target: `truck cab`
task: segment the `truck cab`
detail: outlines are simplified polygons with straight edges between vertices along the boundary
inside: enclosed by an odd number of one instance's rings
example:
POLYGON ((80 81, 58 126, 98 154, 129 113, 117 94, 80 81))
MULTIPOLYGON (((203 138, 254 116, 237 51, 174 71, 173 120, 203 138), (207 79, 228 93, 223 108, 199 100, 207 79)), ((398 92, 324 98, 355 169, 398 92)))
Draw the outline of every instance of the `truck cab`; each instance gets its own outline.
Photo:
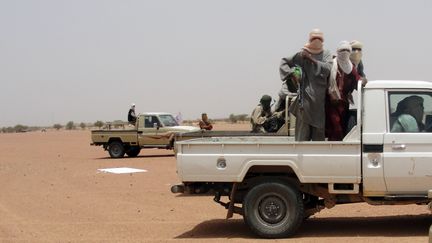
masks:
POLYGON ((177 130, 181 130, 178 124, 174 118, 171 114, 161 113, 145 113, 139 115, 137 120, 138 138, 140 144, 146 144, 146 146, 157 145, 165 145, 170 143, 173 139, 173 132, 177 130))
POLYGON ((432 152, 431 148, 432 142, 432 82, 410 81, 372 81, 364 88, 363 103, 362 166, 363 174, 363 191, 365 196, 372 197, 384 196, 389 197, 394 197, 410 195, 422 197, 427 196, 428 191, 432 189, 432 152), (417 129, 407 129, 401 120, 405 116, 410 116, 411 123, 414 123, 417 129), (421 102, 405 105, 405 111, 398 111, 398 108, 402 109, 403 103, 413 98, 421 102))

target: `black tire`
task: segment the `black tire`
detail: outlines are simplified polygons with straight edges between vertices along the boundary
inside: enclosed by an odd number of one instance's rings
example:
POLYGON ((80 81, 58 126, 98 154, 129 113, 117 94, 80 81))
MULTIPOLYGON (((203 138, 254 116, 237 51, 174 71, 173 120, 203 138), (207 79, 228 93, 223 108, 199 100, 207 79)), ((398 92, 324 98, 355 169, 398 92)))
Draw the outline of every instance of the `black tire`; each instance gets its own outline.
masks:
POLYGON ((124 157, 125 151, 125 149, 123 143, 119 141, 114 141, 110 143, 108 147, 108 151, 111 157, 114 158, 120 158, 124 157))
POLYGON ((126 152, 126 154, 130 157, 134 157, 138 156, 139 152, 140 154, 141 149, 140 147, 134 146, 132 147, 130 147, 126 152))
POLYGON ((295 187, 283 182, 275 181, 273 182, 264 182, 253 187, 246 195, 243 202, 244 216, 244 220, 254 233, 265 238, 280 238, 292 236, 297 230, 303 221, 304 215, 304 208, 301 194, 295 187))

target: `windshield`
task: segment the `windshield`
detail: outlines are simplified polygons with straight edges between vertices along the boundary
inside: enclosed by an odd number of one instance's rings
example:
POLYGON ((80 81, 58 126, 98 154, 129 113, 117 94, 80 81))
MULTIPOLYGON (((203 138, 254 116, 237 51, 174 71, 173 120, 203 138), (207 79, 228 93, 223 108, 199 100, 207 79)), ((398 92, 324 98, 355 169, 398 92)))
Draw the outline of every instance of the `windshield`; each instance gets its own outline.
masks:
POLYGON ((159 115, 159 117, 164 126, 170 127, 174 126, 178 126, 178 124, 175 120, 172 115, 159 115))

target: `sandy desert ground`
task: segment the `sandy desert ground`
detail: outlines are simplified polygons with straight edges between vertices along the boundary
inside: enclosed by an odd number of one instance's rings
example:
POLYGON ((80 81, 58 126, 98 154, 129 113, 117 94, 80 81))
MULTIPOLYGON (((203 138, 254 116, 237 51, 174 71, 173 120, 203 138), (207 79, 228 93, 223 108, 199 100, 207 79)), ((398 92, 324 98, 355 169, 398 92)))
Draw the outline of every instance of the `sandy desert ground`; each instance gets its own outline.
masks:
MULTIPOLYGON (((200 196, 196 197, 175 195, 170 192, 170 185, 180 182, 176 176, 175 159, 172 151, 152 149, 142 151, 138 158, 111 159, 101 147, 90 146, 90 131, 49 131, 14 134, 0 134, 0 242, 169 242, 173 241, 188 242, 220 242, 228 240, 234 242, 263 241, 251 233, 238 215, 229 220, 225 220, 226 210, 213 202, 211 196, 200 196), (148 170, 144 173, 122 174, 101 173, 98 168, 129 167, 148 170)), ((432 223, 432 219, 426 206, 372 206, 362 204, 343 205, 318 213, 303 224, 295 238, 266 241, 309 242, 427 242, 429 227, 432 223)), ((222 130, 224 126, 215 126, 222 130)))

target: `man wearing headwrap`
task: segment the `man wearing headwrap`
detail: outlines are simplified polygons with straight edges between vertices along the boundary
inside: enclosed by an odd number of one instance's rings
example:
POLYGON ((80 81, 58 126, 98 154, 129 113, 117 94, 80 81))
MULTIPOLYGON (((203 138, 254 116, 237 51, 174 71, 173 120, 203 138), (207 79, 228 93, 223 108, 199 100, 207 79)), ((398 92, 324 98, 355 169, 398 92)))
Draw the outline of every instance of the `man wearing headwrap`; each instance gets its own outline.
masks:
POLYGON ((333 62, 329 80, 329 86, 326 98, 326 133, 329 141, 341 141, 347 132, 347 116, 349 108, 349 97, 353 90, 357 88, 357 83, 361 78, 358 74, 356 69, 350 59, 351 49, 351 44, 347 41, 342 41, 337 48, 337 54, 333 62))
POLYGON ((352 50, 350 57, 351 62, 352 62, 357 70, 358 74, 363 78, 366 78, 366 76, 364 72, 364 67, 362 61, 362 54, 363 44, 360 42, 356 40, 354 40, 350 42, 350 43, 352 50))
MULTIPOLYGON (((350 43, 352 50, 351 54, 350 55, 350 59, 353 64, 357 70, 357 73, 361 76, 364 83, 368 81, 364 72, 364 68, 362 60, 362 55, 363 45, 360 41, 354 40, 353 39, 350 43)), ((355 90, 353 93, 349 95, 348 99, 350 103, 350 109, 348 112, 347 131, 350 131, 357 123, 357 109, 356 100, 352 97, 356 97, 357 94, 355 90)))
POLYGON ((296 141, 323 141, 325 138, 325 99, 327 88, 327 82, 332 64, 332 55, 330 51, 322 49, 324 40, 323 33, 318 29, 314 29, 309 35, 309 42, 303 47, 301 51, 290 57, 282 59, 280 67, 280 76, 282 81, 286 81, 290 79, 294 79, 300 83, 299 92, 299 96, 289 110, 296 118, 295 137, 296 141), (297 80, 298 78, 293 74, 297 65, 302 71, 301 80, 297 80))
POLYGON ((272 100, 271 96, 267 95, 263 95, 261 99, 260 98, 260 103, 256 106, 251 115, 251 119, 252 131, 254 133, 265 133, 266 131, 264 128, 267 122, 268 123, 269 122, 272 115, 271 109, 271 105, 270 105, 272 100))
POLYGON ((135 104, 133 103, 132 102, 131 107, 128 112, 128 122, 133 125, 135 125, 137 117, 136 118, 135 109, 135 104))
POLYGON ((403 100, 398 103, 396 110, 391 116, 392 125, 391 132, 419 132, 424 129, 424 125, 422 121, 424 113, 424 106, 423 104, 424 100, 421 96, 413 95, 403 99, 403 100))

